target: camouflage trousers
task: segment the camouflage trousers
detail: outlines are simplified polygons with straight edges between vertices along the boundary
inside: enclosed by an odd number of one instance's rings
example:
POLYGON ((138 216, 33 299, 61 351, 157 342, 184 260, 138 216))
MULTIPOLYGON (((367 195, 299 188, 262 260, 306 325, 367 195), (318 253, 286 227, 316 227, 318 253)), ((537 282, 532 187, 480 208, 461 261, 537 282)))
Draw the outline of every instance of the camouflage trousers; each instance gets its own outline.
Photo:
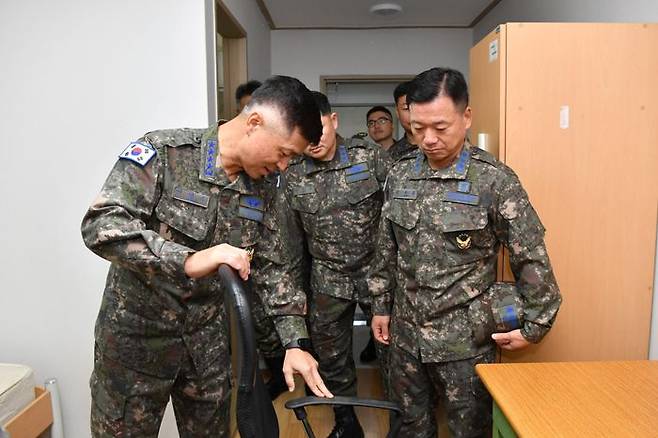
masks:
POLYGON ((402 418, 403 424, 398 438, 437 438, 437 429, 434 400, 438 397, 441 403, 445 404, 450 432, 453 438, 488 437, 491 433, 492 398, 475 372, 475 365, 479 363, 492 363, 495 358, 495 350, 464 360, 441 363, 422 363, 420 359, 393 345, 390 349, 390 379, 392 400, 399 404, 403 411, 402 418))
POLYGON ((92 396, 91 419, 91 435, 95 438, 157 437, 166 405, 171 397, 180 438, 229 437, 230 378, 230 362, 227 352, 221 359, 217 360, 203 376, 198 375, 189 356, 184 360, 177 376, 172 379, 161 378, 148 375, 130 369, 100 353, 96 347, 94 369, 90 381, 92 396))
MULTIPOLYGON (((335 395, 344 396, 355 396, 357 392, 356 371, 353 355, 353 321, 357 302, 333 297, 319 293, 315 293, 309 303, 309 322, 311 341, 319 363, 320 374, 329 390, 335 395)), ((377 353, 380 364, 383 383, 386 389, 388 381, 386 361, 388 348, 376 342, 377 353)), ((367 317, 371 319, 371 307, 367 305, 361 305, 367 317)))
POLYGON ((266 313, 263 304, 256 295, 252 301, 252 312, 254 323, 254 329, 259 352, 266 358, 283 357, 285 353, 273 321, 266 313))

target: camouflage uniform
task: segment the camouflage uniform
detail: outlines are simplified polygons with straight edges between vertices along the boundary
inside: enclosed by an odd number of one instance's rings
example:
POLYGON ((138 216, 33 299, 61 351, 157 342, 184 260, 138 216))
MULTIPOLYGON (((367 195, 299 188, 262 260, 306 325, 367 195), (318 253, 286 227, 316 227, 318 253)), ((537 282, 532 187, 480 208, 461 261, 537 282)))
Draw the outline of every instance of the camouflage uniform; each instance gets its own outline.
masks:
POLYGON ((365 277, 373 261, 375 236, 383 200, 382 187, 390 162, 387 154, 378 146, 360 139, 343 139, 337 135, 337 148, 333 160, 325 162, 306 157, 298 157, 292 161, 285 177, 285 190, 291 213, 291 229, 304 236, 306 248, 311 258, 310 279, 309 320, 312 344, 319 359, 320 371, 326 385, 336 395, 356 395, 356 372, 352 354, 352 326, 356 304, 361 302, 369 314, 371 300, 365 277))
POLYGON ((184 262, 188 254, 222 243, 256 250, 251 277, 260 290, 277 292, 263 297, 267 312, 281 316, 276 320, 284 336, 305 335, 303 293, 287 280, 287 262, 278 230, 273 187, 268 181, 253 182, 244 173, 231 183, 222 169, 215 167, 218 150, 217 131, 215 127, 208 130, 178 129, 151 132, 138 141, 140 150, 146 148, 153 157, 142 166, 127 159, 119 159, 83 220, 82 232, 85 243, 91 250, 111 262, 95 330, 95 364, 90 383, 92 392, 91 428, 94 437, 157 436, 164 408, 171 395, 181 437, 228 436, 228 416, 230 389, 229 337, 221 285, 215 275, 193 280, 184 273, 184 262))
POLYGON ((501 242, 509 249, 512 268, 525 308, 525 321, 521 331, 526 339, 536 343, 548 332, 557 313, 561 300, 543 240, 544 229, 515 173, 489 154, 466 143, 455 163, 444 169, 432 170, 421 150, 397 163, 390 172, 380 226, 376 267, 367 281, 373 294, 375 314, 391 315, 391 389, 393 397, 404 409, 404 424, 400 437, 436 437, 436 426, 430 406, 433 391, 440 391, 447 408, 450 429, 454 437, 482 436, 490 423, 490 398, 474 371, 474 363, 494 361, 494 344, 488 335, 475 340, 473 328, 484 321, 469 319, 468 307, 485 297, 485 293, 495 280, 497 256, 501 242))
POLYGON ((286 355, 282 345, 272 318, 265 312, 265 307, 259 298, 259 294, 256 294, 252 308, 252 312, 254 319, 254 327, 258 350, 266 358, 282 358, 286 355))
POLYGON ((392 162, 396 162, 408 155, 416 151, 417 147, 409 142, 406 135, 403 135, 403 137, 394 143, 388 150, 388 152, 391 158, 392 162))

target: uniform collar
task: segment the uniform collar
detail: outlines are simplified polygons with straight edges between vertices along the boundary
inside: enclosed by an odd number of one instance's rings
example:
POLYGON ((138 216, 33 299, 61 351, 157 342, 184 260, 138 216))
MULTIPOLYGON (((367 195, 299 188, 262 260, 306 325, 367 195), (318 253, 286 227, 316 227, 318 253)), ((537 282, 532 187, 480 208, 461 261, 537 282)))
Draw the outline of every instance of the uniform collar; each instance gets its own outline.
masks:
POLYGON ((339 135, 337 133, 336 138, 336 150, 332 160, 324 161, 316 160, 307 156, 304 157, 304 174, 309 175, 321 171, 341 169, 346 168, 350 166, 350 159, 348 151, 348 142, 339 135))
MULTIPOLYGON (((260 181, 255 181, 250 178, 243 170, 234 181, 230 182, 225 188, 236 191, 242 194, 249 195, 256 194, 257 190, 255 189, 260 186, 260 181)), ((221 172, 225 175, 223 171, 221 172)))
POLYGON ((231 189, 243 194, 250 194, 254 193, 254 182, 244 171, 239 174, 236 180, 230 181, 226 173, 222 167, 217 167, 217 159, 221 147, 218 137, 218 127, 226 121, 220 120, 218 124, 210 127, 204 133, 201 139, 199 179, 213 184, 231 189))
POLYGON ((411 179, 458 179, 462 180, 466 178, 470 164, 470 152, 471 146, 466 140, 457 159, 449 167, 441 169, 432 169, 425 155, 419 149, 413 166, 413 170, 411 179))

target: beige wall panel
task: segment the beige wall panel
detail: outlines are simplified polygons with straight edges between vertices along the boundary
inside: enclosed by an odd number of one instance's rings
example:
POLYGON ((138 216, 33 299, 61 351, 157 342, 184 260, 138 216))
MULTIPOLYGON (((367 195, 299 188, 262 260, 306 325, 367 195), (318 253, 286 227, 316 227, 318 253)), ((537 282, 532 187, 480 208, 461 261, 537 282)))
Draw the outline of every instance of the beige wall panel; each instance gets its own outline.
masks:
MULTIPOLYGON (((504 161, 505 151, 505 103, 506 95, 505 91, 506 83, 506 25, 501 25, 475 45, 469 52, 470 72, 469 84, 470 98, 470 105, 473 111, 473 120, 469 135, 472 143, 479 146, 478 135, 482 133, 487 134, 488 143, 486 149, 496 157, 504 161), (496 56, 490 55, 492 44, 496 44, 496 56)), ((503 278, 503 251, 500 252, 498 266, 498 279, 503 278)))
POLYGON ((658 25, 626 24, 513 24, 507 25, 507 121, 506 162, 518 173, 547 230, 546 241, 564 300, 555 328, 541 345, 519 354, 507 355, 507 360, 536 361, 647 359, 648 351, 654 265, 658 176, 658 86, 655 79, 658 69, 658 25), (560 125, 560 108, 569 106, 568 127, 560 125))
POLYGON ((504 158, 505 128, 505 26, 500 26, 500 32, 492 32, 470 50, 470 75, 469 79, 470 99, 470 104, 473 110, 473 122, 470 131, 470 139, 473 144, 478 145, 478 133, 488 133, 488 149, 494 156, 504 158), (489 55, 490 47, 493 42, 497 42, 497 54, 494 58, 489 55))

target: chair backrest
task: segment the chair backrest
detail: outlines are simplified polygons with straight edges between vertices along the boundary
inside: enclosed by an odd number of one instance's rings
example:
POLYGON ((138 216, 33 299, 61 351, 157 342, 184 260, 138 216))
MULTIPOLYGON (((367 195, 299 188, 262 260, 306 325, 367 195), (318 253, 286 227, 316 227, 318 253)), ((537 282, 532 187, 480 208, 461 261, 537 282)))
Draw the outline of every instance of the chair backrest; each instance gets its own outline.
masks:
POLYGON ((237 404, 236 413, 238 429, 241 438, 279 438, 278 420, 271 399, 266 389, 258 366, 259 362, 251 310, 251 298, 245 285, 232 268, 227 265, 221 265, 218 271, 219 276, 225 287, 224 303, 230 315, 231 327, 235 334, 236 344, 232 346, 232 352, 236 355, 237 391, 237 404))

